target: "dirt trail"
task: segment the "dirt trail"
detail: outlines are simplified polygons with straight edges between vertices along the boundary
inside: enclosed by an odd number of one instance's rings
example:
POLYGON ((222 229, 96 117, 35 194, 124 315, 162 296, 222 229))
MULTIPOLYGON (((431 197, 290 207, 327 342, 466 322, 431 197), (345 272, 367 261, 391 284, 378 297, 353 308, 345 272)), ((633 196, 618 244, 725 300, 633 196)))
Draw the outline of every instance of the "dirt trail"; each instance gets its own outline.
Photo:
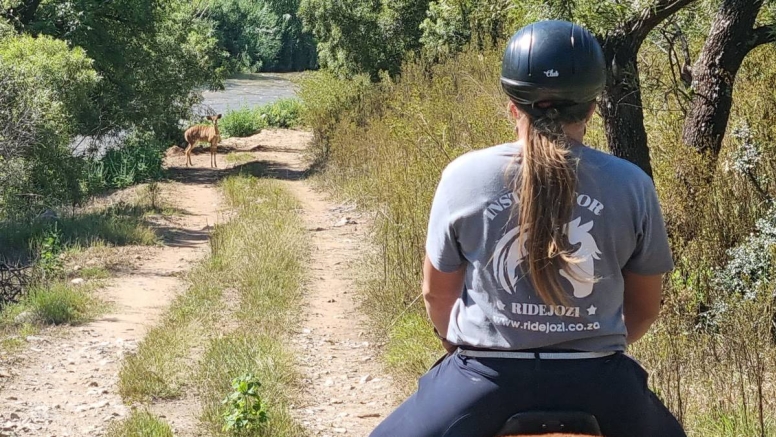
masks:
POLYGON ((177 277, 206 253, 210 229, 219 219, 220 194, 214 184, 216 173, 205 168, 209 158, 201 154, 196 161, 198 169, 192 172, 173 169, 173 182, 162 183, 161 193, 168 203, 183 213, 159 220, 158 227, 163 236, 164 245, 160 247, 111 249, 122 253, 130 264, 111 280, 106 288, 97 291, 98 297, 112 304, 110 312, 93 322, 64 332, 57 330, 26 338, 31 345, 20 355, 20 366, 10 369, 11 379, 0 380, 4 385, 0 390, 0 436, 102 436, 110 421, 127 415, 128 410, 119 397, 116 385, 122 357, 135 349, 147 330, 156 323, 160 315, 185 284, 177 277))
POLYGON ((384 375, 377 358, 376 348, 367 341, 365 319, 357 309, 355 280, 362 256, 367 248, 367 220, 347 206, 334 203, 325 194, 314 190, 310 182, 301 178, 304 168, 302 153, 310 140, 309 133, 292 131, 267 131, 253 137, 233 140, 228 143, 239 150, 248 150, 278 178, 285 180, 288 187, 300 201, 312 248, 312 258, 310 262, 310 281, 307 287, 306 300, 300 304, 307 316, 293 341, 300 372, 303 376, 304 394, 301 405, 295 406, 294 415, 316 436, 333 436, 342 435, 365 436, 398 404, 398 397, 391 377, 384 375))
MULTIPOLYGON (((366 243, 366 220, 347 206, 335 204, 305 180, 302 154, 311 137, 302 131, 268 130, 254 137, 224 140, 219 151, 219 171, 210 171, 208 152, 192 155, 196 168, 173 168, 173 182, 162 185, 170 204, 185 212, 168 220, 160 226, 166 237, 164 247, 139 249, 142 254, 134 257, 133 266, 111 281, 109 287, 98 292, 103 299, 114 302, 114 312, 84 326, 76 328, 64 339, 59 335, 43 335, 28 339, 32 345, 23 355, 23 366, 11 372, 13 376, 0 391, 0 436, 102 436, 110 421, 126 416, 128 409, 118 396, 116 384, 122 356, 134 350, 146 331, 156 324, 160 315, 184 285, 178 276, 205 254, 211 226, 219 221, 219 195, 214 185, 218 177, 239 170, 280 178, 300 201, 313 250, 305 301, 299 303, 306 317, 292 340, 303 382, 302 398, 292 413, 310 430, 310 436, 366 435, 399 403, 392 379, 382 373, 375 346, 368 343, 364 318, 357 310, 354 281, 366 243), (239 153, 244 158, 227 165, 225 153, 239 153)), ((165 405, 166 418, 178 436, 198 435, 195 399, 188 397, 165 405)), ((183 156, 178 152, 167 158, 174 167, 183 163, 183 156)))

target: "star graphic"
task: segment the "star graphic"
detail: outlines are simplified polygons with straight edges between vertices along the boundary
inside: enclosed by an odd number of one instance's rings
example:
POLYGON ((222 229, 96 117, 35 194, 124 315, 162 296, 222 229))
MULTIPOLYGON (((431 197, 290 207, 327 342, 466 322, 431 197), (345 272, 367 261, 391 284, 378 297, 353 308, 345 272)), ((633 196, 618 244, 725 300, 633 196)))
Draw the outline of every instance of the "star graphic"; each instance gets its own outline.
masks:
POLYGON ((588 316, 591 316, 596 314, 597 309, 598 308, 593 305, 591 305, 588 309, 587 307, 588 316))
POLYGON ((497 307, 499 311, 504 311, 506 306, 505 305, 504 303, 499 300, 498 300, 496 304, 497 307))

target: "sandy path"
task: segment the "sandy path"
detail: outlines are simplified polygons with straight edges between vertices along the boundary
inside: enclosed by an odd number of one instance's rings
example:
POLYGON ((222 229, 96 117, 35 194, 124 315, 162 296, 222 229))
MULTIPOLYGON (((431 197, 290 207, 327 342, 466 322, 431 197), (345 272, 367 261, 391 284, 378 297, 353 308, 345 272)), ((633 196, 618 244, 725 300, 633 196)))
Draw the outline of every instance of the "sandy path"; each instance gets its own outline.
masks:
MULTIPOLYGON (((112 280, 110 286, 98 293, 105 299, 115 303, 115 311, 95 322, 77 328, 66 338, 45 335, 30 339, 32 346, 24 355, 24 366, 13 372, 13 378, 0 392, 0 436, 101 436, 110 421, 125 416, 128 412, 117 393, 116 384, 122 355, 135 349, 146 331, 155 324, 172 299, 185 285, 176 277, 206 253, 210 227, 218 221, 219 196, 214 184, 217 177, 241 170, 258 175, 269 175, 283 180, 301 203, 313 251, 305 301, 300 303, 306 315, 292 341, 303 383, 303 396, 293 412, 314 436, 367 435, 399 402, 391 377, 383 375, 375 347, 367 342, 365 319, 357 310, 354 281, 367 237, 365 220, 346 206, 335 204, 305 181, 302 154, 310 139, 310 134, 299 131, 267 130, 253 137, 225 140, 219 152, 219 172, 209 170, 209 153, 194 154, 195 169, 173 169, 174 182, 164 184, 165 197, 185 214, 174 218, 162 229, 167 237, 165 247, 148 249, 127 273, 112 280), (253 162, 226 165, 223 153, 247 153, 253 162)), ((198 407, 193 396, 162 404, 168 421, 178 436, 198 435, 196 421, 198 407)), ((183 156, 176 154, 168 158, 173 165, 181 165, 183 156)))
POLYGON ((311 138, 307 132, 287 131, 266 131, 253 137, 228 142, 238 150, 249 150, 275 177, 285 180, 289 189, 300 201, 312 248, 312 258, 310 262, 310 280, 306 292, 306 300, 301 304, 307 317, 301 324, 302 330, 294 336, 293 344, 303 381, 304 391, 301 405, 296 406, 294 414, 310 431, 310 435, 319 436, 351 435, 366 436, 398 403, 397 392, 393 387, 392 377, 385 375, 377 359, 377 350, 367 340, 365 318, 357 309, 355 279, 367 238, 364 219, 347 207, 333 203, 325 194, 314 190, 310 182, 301 178, 304 166, 301 154, 311 138))
POLYGON ((91 323, 69 330, 65 335, 49 333, 27 338, 31 345, 21 356, 21 366, 11 370, 12 377, 0 391, 0 436, 101 436, 112 420, 126 416, 128 410, 119 397, 116 386, 122 355, 135 349, 147 330, 155 324, 172 299, 184 289, 184 283, 176 276, 190 268, 192 264, 206 253, 210 229, 219 219, 218 211, 220 203, 218 190, 214 185, 216 173, 206 168, 209 156, 200 154, 196 159, 199 168, 190 172, 173 170, 173 178, 177 181, 162 184, 162 194, 169 204, 184 212, 158 223, 165 243, 162 247, 138 248, 128 251, 138 253, 131 261, 133 266, 109 281, 109 286, 97 292, 99 297, 112 303, 111 312, 91 323))

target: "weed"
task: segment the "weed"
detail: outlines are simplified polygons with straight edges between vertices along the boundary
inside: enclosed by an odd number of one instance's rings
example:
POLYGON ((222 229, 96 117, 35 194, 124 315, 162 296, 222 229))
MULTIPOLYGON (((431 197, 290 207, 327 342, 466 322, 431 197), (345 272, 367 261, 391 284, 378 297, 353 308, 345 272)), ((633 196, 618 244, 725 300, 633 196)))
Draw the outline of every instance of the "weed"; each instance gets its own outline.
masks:
POLYGON ((106 279, 111 276, 110 272, 104 267, 98 266, 85 267, 78 271, 77 274, 80 278, 87 280, 102 279, 106 279))
POLYGON ((258 379, 250 374, 248 374, 232 380, 232 386, 233 392, 229 394, 223 399, 222 404, 226 407, 222 415, 224 422, 223 431, 240 431, 258 429, 267 421, 267 415, 258 392, 261 385, 258 379))
POLYGON ((155 245, 158 240, 156 233, 141 220, 148 209, 146 207, 119 202, 105 209, 83 213, 70 217, 61 217, 53 224, 37 220, 30 223, 0 223, 0 256, 15 258, 35 257, 41 254, 45 257, 44 264, 49 261, 57 263, 56 257, 59 253, 72 247, 86 247, 102 243, 119 246, 128 245, 155 245))
POLYGON ((299 99, 280 99, 270 104, 253 108, 245 107, 235 110, 229 110, 220 125, 223 137, 247 137, 258 133, 263 129, 268 127, 281 128, 293 128, 302 124, 303 105, 299 99))
POLYGON ((284 128, 293 128, 301 125, 303 108, 302 102, 298 99, 292 98, 287 99, 281 99, 257 109, 257 115, 264 120, 269 127, 284 128))

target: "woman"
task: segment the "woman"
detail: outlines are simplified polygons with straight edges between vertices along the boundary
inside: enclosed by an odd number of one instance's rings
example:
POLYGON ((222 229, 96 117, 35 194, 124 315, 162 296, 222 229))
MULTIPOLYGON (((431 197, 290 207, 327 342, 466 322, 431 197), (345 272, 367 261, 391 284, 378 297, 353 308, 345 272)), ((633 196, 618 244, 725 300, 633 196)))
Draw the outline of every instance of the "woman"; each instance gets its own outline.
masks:
POLYGON ((501 81, 515 122, 519 141, 465 154, 450 164, 443 173, 431 209, 427 240, 423 290, 428 313, 450 354, 420 379, 418 391, 373 431, 372 437, 493 437, 509 417, 524 410, 579 410, 596 416, 605 437, 672 437, 685 435, 679 423, 647 387, 647 373, 623 351, 644 335, 657 317, 660 308, 662 275, 674 268, 664 225, 652 180, 635 165, 582 145, 586 127, 606 80, 603 52, 595 38, 584 28, 564 21, 543 21, 524 27, 511 38, 504 56, 501 81))

